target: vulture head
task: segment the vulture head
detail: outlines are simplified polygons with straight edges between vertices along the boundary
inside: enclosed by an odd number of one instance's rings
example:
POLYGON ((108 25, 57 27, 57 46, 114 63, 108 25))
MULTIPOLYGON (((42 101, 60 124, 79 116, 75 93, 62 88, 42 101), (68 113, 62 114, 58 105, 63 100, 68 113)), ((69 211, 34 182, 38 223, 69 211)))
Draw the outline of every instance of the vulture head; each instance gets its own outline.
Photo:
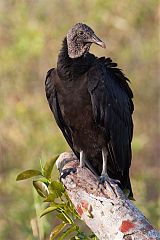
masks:
POLYGON ((67 38, 68 54, 70 58, 76 58, 80 57, 89 51, 91 44, 94 43, 104 48, 106 47, 104 42, 99 39, 91 28, 85 24, 81 23, 78 23, 75 25, 68 31, 67 38))

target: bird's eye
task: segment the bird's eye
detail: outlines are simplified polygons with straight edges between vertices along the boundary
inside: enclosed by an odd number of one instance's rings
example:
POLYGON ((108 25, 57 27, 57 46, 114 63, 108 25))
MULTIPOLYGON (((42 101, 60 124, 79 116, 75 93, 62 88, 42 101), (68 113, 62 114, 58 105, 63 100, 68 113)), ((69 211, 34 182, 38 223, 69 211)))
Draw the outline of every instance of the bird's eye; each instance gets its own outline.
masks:
POLYGON ((79 35, 81 36, 85 33, 83 31, 79 31, 79 35))

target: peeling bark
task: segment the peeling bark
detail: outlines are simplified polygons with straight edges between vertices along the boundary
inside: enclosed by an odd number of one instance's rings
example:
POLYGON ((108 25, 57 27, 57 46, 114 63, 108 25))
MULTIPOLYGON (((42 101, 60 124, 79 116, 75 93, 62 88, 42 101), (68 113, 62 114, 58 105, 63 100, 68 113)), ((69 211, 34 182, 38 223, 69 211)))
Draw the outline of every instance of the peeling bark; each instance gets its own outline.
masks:
POLYGON ((60 172, 65 169, 70 168, 77 168, 76 173, 72 173, 68 175, 64 180, 62 177, 62 181, 70 198, 76 209, 81 218, 95 234, 100 240, 123 240, 121 239, 130 240, 160 240, 160 234, 149 222, 146 218, 135 206, 124 194, 119 187, 115 183, 115 190, 117 191, 112 191, 110 185, 103 186, 99 184, 98 180, 88 168, 79 168, 79 162, 73 153, 62 153, 59 157, 56 163, 58 168, 60 172))

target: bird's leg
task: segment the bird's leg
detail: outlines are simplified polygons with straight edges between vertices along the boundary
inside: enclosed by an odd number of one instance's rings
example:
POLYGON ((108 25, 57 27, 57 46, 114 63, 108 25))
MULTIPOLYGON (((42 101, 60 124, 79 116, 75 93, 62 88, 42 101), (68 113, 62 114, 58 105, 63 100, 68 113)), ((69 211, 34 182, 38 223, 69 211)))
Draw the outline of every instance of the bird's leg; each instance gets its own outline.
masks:
POLYGON ((104 183, 108 184, 109 188, 116 194, 115 184, 121 183, 118 180, 110 178, 108 175, 107 170, 107 163, 108 153, 106 148, 103 148, 102 151, 102 158, 103 162, 101 175, 100 178, 100 184, 104 184, 104 183))
POLYGON ((102 166, 102 170, 100 178, 100 183, 102 183, 102 184, 109 179, 109 177, 107 171, 107 163, 108 153, 106 148, 103 148, 102 151, 102 158, 103 162, 102 166))
POLYGON ((84 151, 80 151, 80 167, 83 168, 85 166, 87 166, 88 170, 89 168, 90 170, 94 175, 98 177, 98 176, 95 170, 91 164, 86 157, 86 153, 85 155, 84 151))
POLYGON ((108 176, 107 171, 107 161, 108 153, 106 148, 103 148, 102 151, 102 161, 103 159, 102 171, 101 176, 108 176))
POLYGON ((82 169, 85 165, 86 156, 83 150, 81 150, 80 153, 80 166, 82 169))

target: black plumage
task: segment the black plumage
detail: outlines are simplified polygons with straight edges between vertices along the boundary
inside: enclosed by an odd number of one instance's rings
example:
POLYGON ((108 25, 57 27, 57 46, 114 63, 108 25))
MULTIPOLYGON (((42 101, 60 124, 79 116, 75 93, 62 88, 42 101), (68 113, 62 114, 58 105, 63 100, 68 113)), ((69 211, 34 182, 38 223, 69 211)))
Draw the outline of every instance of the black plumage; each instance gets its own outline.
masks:
POLYGON ((71 148, 80 160, 80 165, 83 166, 86 162, 89 167, 91 166, 97 174, 103 176, 106 180, 109 174, 109 178, 118 179, 121 183, 122 187, 130 190, 130 197, 133 197, 129 175, 129 170, 131 163, 131 145, 133 130, 132 114, 134 109, 132 100, 133 96, 132 92, 128 84, 128 80, 122 72, 112 60, 104 57, 98 58, 89 52, 89 48, 93 42, 105 48, 105 44, 96 36, 91 28, 84 24, 80 23, 74 26, 68 33, 63 42, 61 50, 58 57, 57 67, 48 71, 45 84, 47 99, 56 121, 64 136, 71 148))

